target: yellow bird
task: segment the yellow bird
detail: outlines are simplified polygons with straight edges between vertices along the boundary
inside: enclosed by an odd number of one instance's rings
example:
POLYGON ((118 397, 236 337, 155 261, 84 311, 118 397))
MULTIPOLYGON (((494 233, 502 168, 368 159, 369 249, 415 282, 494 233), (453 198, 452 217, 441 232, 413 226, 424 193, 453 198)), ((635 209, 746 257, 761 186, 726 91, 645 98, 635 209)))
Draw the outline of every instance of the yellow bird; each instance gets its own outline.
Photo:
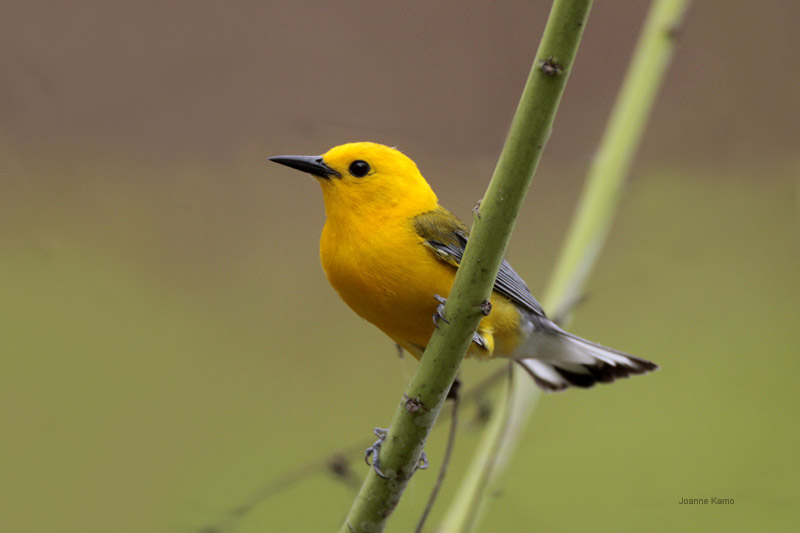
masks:
MULTIPOLYGON (((270 160, 313 175, 322 187, 327 219, 321 237, 320 256, 328 280, 344 301, 359 315, 379 328, 395 342, 419 359, 441 316, 441 304, 449 293, 469 236, 469 230, 459 219, 439 204, 437 197, 412 160, 397 150, 380 144, 361 142, 337 146, 320 156, 275 156, 270 160)), ((560 391, 570 386, 591 387, 597 382, 607 383, 632 374, 642 374, 658 368, 656 364, 588 341, 564 331, 548 319, 524 282, 507 262, 503 261, 493 288, 491 313, 480 321, 467 356, 484 359, 498 357, 510 358, 523 366, 541 388, 547 391, 560 391)))

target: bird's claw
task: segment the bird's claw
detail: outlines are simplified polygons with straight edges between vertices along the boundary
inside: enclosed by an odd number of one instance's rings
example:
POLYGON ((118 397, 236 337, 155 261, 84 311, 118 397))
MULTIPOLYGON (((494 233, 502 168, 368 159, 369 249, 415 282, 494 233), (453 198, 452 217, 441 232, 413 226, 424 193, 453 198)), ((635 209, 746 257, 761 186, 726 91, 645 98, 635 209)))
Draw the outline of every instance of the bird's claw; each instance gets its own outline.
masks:
POLYGON ((374 428, 374 432, 378 439, 369 447, 365 450, 365 461, 368 466, 372 466, 378 476, 384 479, 388 479, 388 476, 381 471, 379 465, 379 454, 382 444, 388 433, 388 429, 376 427, 374 428), (370 463, 370 456, 372 456, 372 463, 370 463))
POLYGON ((444 309, 447 299, 437 294, 434 294, 434 299, 439 302, 436 309, 435 313, 433 315, 433 322, 436 328, 439 328, 439 322, 440 320, 449 325, 450 323, 444 316, 444 309))
POLYGON ((423 470, 427 469, 429 466, 429 462, 426 454, 425 451, 422 451, 419 461, 419 463, 416 468, 416 469, 423 470))
POLYGON ((474 207, 473 206, 472 212, 474 216, 478 219, 481 219, 480 211, 480 207, 483 199, 479 199, 474 207))
MULTIPOLYGON (((380 449, 388 433, 388 429, 386 429, 375 427, 374 432, 378 439, 369 447, 365 451, 365 461, 367 465, 372 466, 378 476, 384 479, 389 479, 389 477, 380 470, 379 463, 379 455, 380 449), (370 455, 372 458, 372 462, 370 462, 370 455)), ((422 452, 416 469, 423 470, 429 468, 429 462, 426 454, 423 450, 422 452)))
POLYGON ((480 348, 485 351, 488 351, 488 345, 486 341, 479 333, 475 332, 474 334, 473 332, 472 342, 474 343, 480 348))

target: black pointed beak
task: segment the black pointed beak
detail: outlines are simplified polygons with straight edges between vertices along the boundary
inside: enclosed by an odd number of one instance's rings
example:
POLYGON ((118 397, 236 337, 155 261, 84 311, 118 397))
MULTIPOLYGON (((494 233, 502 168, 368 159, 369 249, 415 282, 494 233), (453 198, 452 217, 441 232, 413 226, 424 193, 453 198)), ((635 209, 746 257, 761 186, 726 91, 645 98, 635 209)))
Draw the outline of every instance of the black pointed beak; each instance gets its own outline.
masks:
POLYGON ((311 174, 317 177, 328 179, 332 177, 342 177, 338 172, 326 164, 321 156, 276 156, 268 158, 269 160, 289 167, 304 172, 311 174))

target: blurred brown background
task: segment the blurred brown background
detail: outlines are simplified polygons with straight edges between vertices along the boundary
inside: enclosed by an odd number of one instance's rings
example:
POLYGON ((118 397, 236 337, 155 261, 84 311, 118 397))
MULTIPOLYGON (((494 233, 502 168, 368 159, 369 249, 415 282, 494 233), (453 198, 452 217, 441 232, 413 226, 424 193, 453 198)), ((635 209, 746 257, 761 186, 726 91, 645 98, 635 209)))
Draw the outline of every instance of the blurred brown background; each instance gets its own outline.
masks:
MULTIPOLYGON (((387 424, 415 362, 395 358, 393 345, 339 302, 318 265, 317 239, 325 217, 314 181, 266 162, 267 155, 316 154, 347 141, 371 140, 397 146, 415 159, 445 205, 465 219, 486 186, 544 26, 550 2, 113 2, 0 2, 0 413, 3 426, 0 529, 7 531, 191 531, 213 522, 271 478, 369 436, 372 426, 387 424)), ((662 372, 611 387, 543 398, 512 478, 490 509, 482 531, 525 529, 637 531, 785 529, 797 522, 797 464, 798 246, 796 209, 800 120, 800 3, 695 1, 634 167, 622 211, 572 328, 576 333, 657 361, 662 372), (679 497, 735 497, 730 508, 678 506, 679 497)), ((508 255, 535 293, 541 294, 649 4, 606 0, 595 3, 553 132, 508 255)), ((241 524, 241 531, 317 531, 337 528, 354 494, 349 487, 320 474, 264 503, 241 524)), ((406 531, 413 525, 433 475, 413 483, 389 530, 406 531)), ((479 433, 465 428, 439 512, 443 511, 479 433)), ((496 366, 471 363, 464 369, 467 386, 496 366)), ((429 446, 435 465, 444 437, 436 431, 429 446)))

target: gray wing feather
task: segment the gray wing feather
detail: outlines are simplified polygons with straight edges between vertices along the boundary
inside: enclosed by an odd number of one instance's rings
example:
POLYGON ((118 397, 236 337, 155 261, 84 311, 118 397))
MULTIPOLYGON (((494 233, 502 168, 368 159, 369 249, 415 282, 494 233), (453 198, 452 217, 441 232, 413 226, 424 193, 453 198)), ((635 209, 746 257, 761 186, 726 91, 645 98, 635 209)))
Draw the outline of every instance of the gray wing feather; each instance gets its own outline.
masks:
MULTIPOLYGON (((541 306, 535 299, 525 283, 506 260, 502 260, 494 286, 495 291, 507 297, 532 313, 542 317, 546 316, 541 306)), ((448 235, 436 235, 442 240, 432 239, 426 239, 425 243, 432 248, 438 258, 455 266, 460 264, 468 239, 468 230, 461 224, 460 227, 449 228, 448 235)), ((429 236, 420 231, 420 235, 424 238, 429 236)))

